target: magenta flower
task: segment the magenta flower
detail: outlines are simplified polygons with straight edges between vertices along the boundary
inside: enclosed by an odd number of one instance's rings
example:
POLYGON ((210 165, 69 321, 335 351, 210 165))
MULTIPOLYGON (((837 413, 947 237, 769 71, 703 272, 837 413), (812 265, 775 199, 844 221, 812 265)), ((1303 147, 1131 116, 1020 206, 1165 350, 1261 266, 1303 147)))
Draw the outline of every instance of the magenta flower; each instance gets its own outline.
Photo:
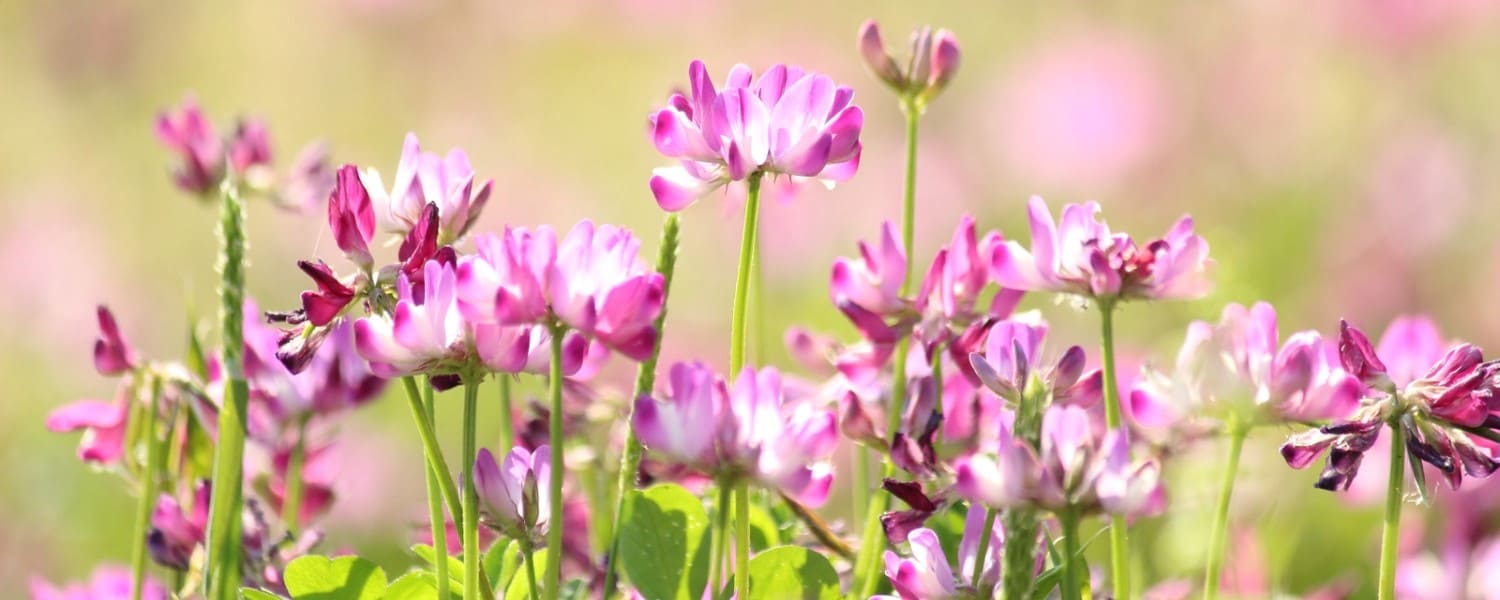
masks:
POLYGON ((321 141, 315 141, 304 147, 289 166, 276 199, 281 206, 298 211, 309 210, 325 200, 335 187, 335 174, 332 170, 327 144, 321 141))
POLYGON ((264 122, 259 119, 248 118, 238 121, 234 134, 230 139, 227 146, 228 164, 235 174, 249 174, 253 169, 269 167, 273 161, 268 131, 264 122))
POLYGON ((1018 289, 1001 289, 994 295, 988 314, 982 315, 975 311, 976 303, 989 284, 989 259, 1004 240, 998 231, 989 231, 981 238, 977 235, 975 221, 970 215, 963 215, 949 243, 940 249, 924 278, 916 299, 916 307, 927 321, 938 320, 952 328, 961 329, 982 316, 1001 318, 1009 316, 1024 293, 1018 289))
POLYGON ((1084 373, 1086 358, 1084 350, 1078 346, 1069 346, 1050 368, 1042 372, 1042 345, 1049 326, 1035 313, 1028 313, 994 323, 987 332, 985 354, 971 353, 968 360, 982 385, 1012 403, 1019 403, 1033 375, 1050 395, 1052 402, 1089 407, 1098 403, 1103 394, 1102 371, 1096 370, 1084 373))
POLYGON ((489 198, 493 181, 487 180, 475 189, 475 174, 466 153, 460 149, 453 149, 444 157, 421 151, 415 134, 409 132, 404 139, 401 158, 389 190, 383 185, 379 171, 368 167, 360 176, 375 203, 382 206, 386 227, 402 235, 417 225, 427 204, 437 204, 440 216, 439 238, 442 244, 450 243, 464 235, 476 222, 489 198))
MULTIPOLYGON (((959 571, 955 573, 934 531, 926 528, 916 529, 905 536, 909 543, 910 557, 903 557, 888 549, 884 554, 885 573, 892 585, 895 595, 876 596, 871 599, 906 600, 934 600, 968 598, 975 597, 976 592, 969 578, 973 571, 983 531, 986 511, 978 506, 971 506, 967 512, 964 531, 958 547, 959 571)), ((997 520, 992 527, 979 584, 983 590, 992 590, 999 580, 1001 559, 1004 551, 1005 536, 1001 523, 997 520)))
MULTIPOLYGON (((29 583, 29 590, 32 600, 126 600, 131 598, 132 584, 132 574, 128 568, 113 565, 96 567, 89 582, 77 583, 58 587, 34 576, 29 583)), ((143 583, 142 600, 168 600, 169 596, 165 587, 153 578, 149 578, 143 583)))
POLYGON ((1364 453, 1374 445, 1384 425, 1401 426, 1409 453, 1440 471, 1451 489, 1457 489, 1465 476, 1486 478, 1500 466, 1490 450, 1477 444, 1467 430, 1496 429, 1500 421, 1490 415, 1490 407, 1496 400, 1498 363, 1484 360, 1481 350, 1470 344, 1454 345, 1419 377, 1398 385, 1362 331, 1341 321, 1339 353, 1344 369, 1362 382, 1364 399, 1357 410, 1346 420, 1291 436, 1280 451, 1289 466, 1298 469, 1305 467, 1327 450, 1330 457, 1315 487, 1332 491, 1348 489, 1359 469, 1364 453))
POLYGON ((123 457, 125 448, 125 439, 131 402, 129 389, 122 386, 114 403, 95 400, 84 400, 63 406, 53 411, 46 420, 46 429, 59 433, 84 430, 77 452, 80 459, 86 462, 104 465, 114 465, 123 457))
POLYGON ((357 168, 352 165, 345 165, 337 171, 335 186, 328 197, 328 222, 336 243, 346 257, 368 272, 374 261, 368 249, 375 232, 375 217, 369 194, 360 180, 357 168))
POLYGON ((155 132, 159 142, 177 155, 178 163, 173 175, 178 187, 192 194, 205 195, 214 191, 223 178, 224 162, 224 142, 219 136, 210 120, 206 117, 193 99, 189 98, 184 100, 179 109, 159 114, 155 123, 155 132))
POLYGON ((1246 424, 1316 421, 1344 418, 1357 406, 1364 387, 1337 364, 1336 350, 1315 331, 1298 332, 1280 343, 1275 309, 1268 304, 1258 303, 1248 309, 1238 304, 1227 305, 1217 327, 1200 321, 1192 323, 1171 374, 1146 368, 1129 396, 1130 413, 1135 423, 1146 430, 1181 434, 1201 428, 1193 422, 1204 416, 1224 418, 1224 411, 1241 411, 1237 418, 1249 420, 1246 424), (1253 407, 1253 412, 1245 412, 1244 407, 1253 407))
POLYGON ((461 259, 458 271, 458 291, 460 306, 464 316, 472 322, 514 325, 543 322, 547 316, 547 298, 542 291, 551 267, 556 262, 557 252, 556 235, 550 227, 542 226, 534 230, 506 227, 502 234, 481 234, 474 238, 476 253, 461 259))
POLYGON ((304 320, 316 327, 325 326, 337 318, 356 297, 358 293, 354 288, 340 280, 327 264, 320 261, 304 261, 297 262, 298 267, 314 281, 317 291, 308 290, 301 293, 302 313, 298 317, 298 321, 304 320))
POLYGON ((531 452, 521 447, 512 448, 502 464, 498 464, 489 449, 481 449, 474 465, 474 480, 482 505, 486 525, 514 539, 519 539, 534 545, 544 543, 552 512, 542 491, 548 490, 551 475, 549 446, 543 445, 531 452))
POLYGON ((935 32, 929 27, 922 27, 913 31, 911 38, 911 52, 907 67, 902 69, 886 48, 877 23, 874 19, 869 19, 860 28, 857 39, 858 49, 867 65, 880 79, 898 93, 918 100, 924 104, 942 90, 955 75, 960 62, 961 54, 956 37, 946 29, 939 29, 935 32))
POLYGON ((327 330, 323 343, 311 354, 303 370, 294 373, 276 356, 283 333, 260 322, 258 309, 253 301, 247 301, 244 310, 244 370, 251 392, 251 400, 264 405, 280 429, 307 415, 329 415, 358 407, 375 398, 384 387, 386 381, 372 373, 368 363, 356 352, 354 324, 342 321, 327 330))
POLYGON ((107 307, 101 305, 97 308, 96 313, 100 334, 95 343, 93 352, 96 371, 105 376, 119 375, 137 367, 140 361, 135 351, 124 338, 112 313, 107 307))
POLYGON ((587 219, 574 227, 558 246, 556 260, 547 273, 545 293, 553 315, 564 324, 635 360, 643 360, 649 356, 656 341, 655 319, 664 308, 664 281, 661 275, 650 270, 638 256, 640 242, 628 230, 610 225, 595 226, 587 219))
POLYGON ((834 262, 831 279, 831 297, 836 306, 851 303, 871 313, 886 317, 897 316, 909 308, 909 302, 902 298, 900 293, 907 271, 906 253, 894 224, 888 221, 882 223, 881 239, 878 249, 873 249, 863 241, 859 242, 860 259, 837 258, 834 262))
POLYGON ((423 270, 425 284, 419 295, 414 293, 412 283, 404 274, 399 277, 396 306, 390 315, 375 314, 358 320, 355 324, 355 344, 360 355, 370 362, 370 367, 379 376, 392 378, 422 373, 435 374, 451 374, 468 365, 472 356, 469 330, 458 308, 455 290, 456 274, 452 266, 429 260, 423 270))
POLYGON ((729 183, 764 174, 819 179, 829 186, 848 179, 856 171, 861 148, 859 136, 863 123, 863 111, 852 103, 853 90, 836 85, 829 77, 782 65, 772 66, 756 80, 746 65, 736 65, 729 73, 723 90, 716 90, 701 60, 690 64, 691 99, 675 93, 651 119, 654 145, 664 156, 681 161, 677 167, 655 169, 649 185, 661 209, 674 212, 682 210, 702 196, 729 183))
POLYGON ((838 441, 834 414, 805 403, 786 401, 779 372, 773 368, 745 369, 730 387, 702 363, 675 363, 671 368, 664 402, 647 397, 637 398, 632 424, 643 445, 674 460, 719 477, 749 477, 813 507, 821 506, 828 496, 832 480, 830 465, 826 462, 838 441))
POLYGON ((151 525, 146 538, 147 548, 153 560, 163 566, 180 571, 185 571, 189 569, 192 556, 196 548, 205 542, 205 534, 209 517, 210 485, 206 480, 198 483, 195 487, 191 509, 185 510, 171 494, 161 494, 151 515, 151 525))
POLYGON ((1032 504, 1041 477, 1040 468, 1034 452, 1021 441, 1013 437, 1010 427, 1002 427, 997 437, 983 444, 974 455, 958 460, 953 491, 959 496, 975 503, 999 510, 1004 510, 1032 504))
POLYGON ((1194 233, 1192 218, 1184 216, 1161 238, 1139 247, 1127 234, 1113 232, 1098 218, 1099 206, 1095 203, 1064 206, 1060 223, 1055 223, 1044 202, 1037 196, 1028 202, 1033 245, 1029 251, 1013 241, 997 246, 992 256, 991 277, 1003 287, 1029 291, 1047 291, 1077 295, 1105 302, 1136 299, 1156 300, 1197 298, 1209 292, 1208 272, 1214 263, 1208 257, 1208 244, 1194 233))

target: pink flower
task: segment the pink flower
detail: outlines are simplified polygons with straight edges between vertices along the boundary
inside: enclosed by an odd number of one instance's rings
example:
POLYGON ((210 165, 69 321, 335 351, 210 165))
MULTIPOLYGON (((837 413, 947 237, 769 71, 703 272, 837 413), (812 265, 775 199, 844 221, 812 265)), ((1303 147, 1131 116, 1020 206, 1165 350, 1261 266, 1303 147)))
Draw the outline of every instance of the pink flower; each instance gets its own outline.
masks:
POLYGON ((1206 274, 1214 263, 1208 257, 1208 244, 1193 232, 1192 218, 1184 216, 1162 238, 1139 247, 1127 234, 1111 232, 1105 223, 1098 219, 1099 207, 1096 203, 1064 206, 1060 223, 1054 223, 1045 203, 1037 196, 1028 202, 1033 245, 1029 251, 1011 240, 995 248, 991 264, 992 278, 1003 287, 1029 291, 1047 291, 1077 295, 1105 302, 1136 299, 1157 300, 1196 298, 1206 294, 1211 286, 1206 274))
POLYGON ((746 65, 736 65, 729 73, 723 90, 716 90, 702 62, 696 61, 690 64, 691 99, 675 93, 651 119, 654 145, 664 156, 681 161, 679 166, 655 169, 649 185, 662 210, 680 211, 707 193, 729 183, 762 174, 819 179, 829 185, 849 179, 856 169, 861 148, 859 136, 863 123, 863 110, 851 103, 853 90, 837 86, 828 76, 776 64, 756 79, 746 65))
POLYGON ((347 322, 339 322, 327 332, 324 342, 315 349, 303 370, 294 373, 282 363, 277 355, 282 332, 261 323, 257 307, 253 301, 246 301, 244 312, 245 374, 250 387, 253 401, 264 403, 280 425, 288 425, 304 415, 330 415, 360 406, 376 397, 384 387, 386 381, 372 373, 366 361, 356 351, 354 325, 347 322))
POLYGON ((412 284, 403 273, 398 280, 397 304, 390 315, 375 314, 358 320, 355 324, 355 343, 360 355, 369 361, 372 371, 383 377, 392 378, 422 373, 435 374, 450 374, 469 364, 471 357, 469 330, 458 308, 455 292, 456 275, 452 266, 429 260, 423 270, 425 283, 420 295, 414 294, 412 284))
POLYGON ((267 127, 261 119, 247 118, 238 122, 233 136, 229 140, 226 151, 230 168, 237 174, 248 174, 252 169, 269 167, 272 162, 272 155, 267 127))
POLYGON ((969 355, 969 361, 981 383, 996 394, 1014 403, 1019 403, 1033 374, 1050 394, 1053 402, 1087 407, 1095 405, 1103 397, 1102 371, 1096 370, 1084 374, 1086 355, 1081 347, 1073 346, 1064 351, 1053 366, 1044 371, 1041 350, 1049 326, 1033 311, 998 322, 989 328, 986 338, 986 352, 982 355, 976 352, 969 355))
POLYGON ((706 366, 699 363, 675 363, 671 368, 664 402, 647 397, 637 398, 632 425, 644 445, 677 461, 716 475, 746 476, 789 495, 814 508, 826 501, 833 478, 827 459, 838 442, 835 415, 806 403, 786 401, 779 372, 769 367, 758 372, 747 367, 729 387, 706 366))
POLYGON ((549 446, 543 445, 532 452, 520 447, 513 448, 500 465, 488 449, 481 449, 474 465, 474 481, 479 493, 486 524, 510 537, 534 544, 541 543, 545 538, 552 513, 545 497, 551 477, 549 446))
POLYGON ((189 98, 184 100, 179 110, 160 113, 155 121, 155 132, 159 142, 177 155, 178 163, 173 175, 178 187, 192 194, 206 195, 216 190, 224 171, 224 142, 219 136, 210 120, 206 117, 193 99, 189 98))
POLYGON ((108 308, 102 305, 97 307, 96 314, 100 333, 95 342, 93 352, 96 371, 105 376, 119 375, 135 368, 139 363, 139 358, 134 350, 122 336, 115 318, 108 308))
POLYGON ((210 485, 206 480, 198 483, 195 487, 190 510, 185 510, 171 494, 161 493, 151 516, 151 525, 147 535, 146 544, 152 559, 159 564, 178 571, 186 571, 196 548, 205 542, 205 534, 209 519, 210 485))
POLYGON ((913 31, 911 38, 911 52, 908 65, 904 71, 886 49, 878 25, 874 19, 869 19, 860 28, 857 39, 857 47, 868 67, 885 83, 900 94, 914 98, 924 104, 941 91, 954 76, 960 63, 961 53, 955 36, 948 29, 939 29, 935 32, 929 27, 921 27, 913 31))
POLYGON ((656 340, 655 319, 664 308, 664 280, 660 274, 651 271, 638 257, 640 242, 628 230, 610 225, 596 227, 587 219, 574 227, 558 246, 556 260, 547 273, 545 293, 554 316, 568 326, 635 360, 643 360, 649 356, 656 340))
POLYGON ((556 235, 551 228, 543 226, 533 230, 508 227, 500 234, 480 234, 474 238, 476 253, 461 259, 458 272, 458 291, 460 307, 465 317, 473 322, 515 325, 541 322, 547 317, 547 301, 543 288, 557 255, 556 235))
MULTIPOLYGON (((126 600, 130 598, 133 581, 131 571, 124 567, 108 565, 95 568, 90 581, 57 587, 37 577, 33 577, 28 585, 32 600, 126 600)), ((165 588, 155 579, 148 578, 144 583, 142 593, 142 600, 168 600, 169 596, 165 588)))
POLYGON ((375 218, 369 194, 360 180, 357 168, 352 165, 346 165, 338 169, 335 186, 327 199, 328 221, 339 249, 351 260, 368 272, 374 262, 368 246, 374 236, 375 218))
MULTIPOLYGON (((906 559, 889 550, 884 553, 885 573, 900 600, 943 600, 960 598, 958 590, 959 581, 955 576, 935 532, 925 527, 912 532, 909 536, 911 556, 906 559)), ((878 598, 893 598, 887 595, 878 598)))
POLYGON ((954 490, 958 496, 987 507, 1002 510, 1028 505, 1033 502, 1040 478, 1040 466, 1034 453, 1021 441, 1013 437, 1009 427, 1002 427, 997 438, 980 448, 974 455, 961 460, 957 463, 954 490))
POLYGON ((860 257, 857 261, 844 258, 835 259, 831 279, 831 295, 835 304, 852 303, 869 312, 883 316, 897 316, 910 305, 900 294, 907 271, 907 257, 895 225, 887 220, 882 225, 881 239, 878 249, 873 249, 863 241, 858 244, 860 257))
MULTIPOLYGON (((953 324, 960 329, 978 317, 974 309, 979 297, 989 284, 989 259, 1004 240, 998 231, 987 232, 981 240, 977 235, 975 222, 971 215, 963 215, 948 245, 940 248, 922 283, 916 299, 917 310, 928 320, 939 320, 944 325, 953 324)), ((988 315, 997 318, 1009 316, 1024 293, 1015 289, 1002 289, 994 296, 988 315)))
POLYGON ((78 450, 78 457, 85 462, 107 465, 115 465, 125 453, 125 438, 130 410, 130 390, 122 385, 115 402, 111 403, 95 400, 84 400, 63 406, 53 411, 46 420, 47 430, 60 433, 80 430, 84 431, 78 450))
POLYGON ((386 226, 393 231, 403 234, 416 226, 426 205, 432 203, 437 204, 440 217, 439 238, 442 244, 447 244, 463 236, 477 220, 490 195, 493 181, 488 179, 475 190, 475 174, 466 153, 460 149, 453 149, 444 157, 421 151, 415 134, 408 133, 404 141, 401 158, 389 190, 383 185, 379 172, 369 167, 361 174, 361 178, 375 203, 382 206, 386 226))

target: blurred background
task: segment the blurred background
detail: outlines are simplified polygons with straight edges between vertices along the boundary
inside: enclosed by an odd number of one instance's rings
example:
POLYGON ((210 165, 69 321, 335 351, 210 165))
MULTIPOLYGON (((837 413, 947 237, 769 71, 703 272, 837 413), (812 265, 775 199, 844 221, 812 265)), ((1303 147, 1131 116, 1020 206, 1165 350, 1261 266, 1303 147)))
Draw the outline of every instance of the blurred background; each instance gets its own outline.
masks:
MULTIPOLYGON (((98 561, 126 562, 133 505, 116 477, 91 472, 73 456, 78 436, 46 433, 46 413, 77 398, 108 398, 114 385, 91 370, 92 306, 107 302, 146 355, 166 359, 183 355, 190 316, 212 317, 215 209, 178 193, 150 126, 156 113, 192 95, 224 129, 241 113, 266 119, 281 166, 311 139, 327 139, 335 160, 394 172, 403 134, 416 131, 428 151, 462 147, 496 188, 478 232, 513 223, 570 225, 585 217, 635 228, 652 257, 661 216, 645 184, 652 167, 665 165, 646 138, 646 116, 685 82, 688 61, 702 58, 718 80, 734 64, 798 63, 853 87, 867 114, 861 172, 836 191, 809 189, 792 201, 763 204, 767 318, 756 346, 766 362, 787 364, 779 333, 793 323, 850 336, 826 295, 830 264, 899 213, 903 134, 895 99, 864 67, 853 47, 856 28, 876 16, 899 55, 909 28, 924 23, 953 29, 964 48, 961 72, 922 120, 916 263, 924 266, 964 213, 1025 241, 1025 198, 1038 193, 1054 204, 1098 199, 1111 225, 1148 239, 1191 212, 1219 264, 1215 295, 1192 303, 1127 306, 1120 320, 1126 365, 1171 359, 1187 320, 1216 317, 1225 302, 1267 300, 1279 308, 1283 334, 1307 328, 1331 332, 1344 316, 1377 335, 1394 314, 1430 313, 1448 334, 1488 346, 1500 345, 1500 245, 1490 227, 1500 219, 1500 6, 1490 0, 1388 0, 1034 3, 861 3, 860 7, 801 1, 580 0, 446 3, 418 0, 344 0, 232 2, 25 0, 0 7, 0 279, 9 287, 0 297, 0 473, 0 589, 16 589, 33 573, 57 580, 81 577, 98 561)), ((1311 489, 1316 473, 1287 470, 1274 450, 1286 431, 1265 431, 1251 439, 1234 509, 1266 556, 1265 575, 1275 588, 1299 594, 1334 579, 1373 580, 1379 509, 1311 489)), ((397 563, 425 509, 416 439, 401 404, 381 401, 343 422, 340 497, 325 548, 352 548, 397 563)), ((712 198, 688 210, 664 356, 723 361, 740 217, 712 198)), ((1140 569, 1147 581, 1198 574, 1219 457, 1210 444, 1172 467, 1172 516, 1146 525, 1140 569)), ((250 208, 250 290, 264 308, 291 307, 307 282, 292 264, 299 258, 336 255, 319 206, 300 216, 261 203, 250 208)), ((1094 344, 1096 316, 1034 297, 1063 341, 1094 344)), ((825 509, 834 521, 847 517, 846 490, 825 509)), ((629 386, 622 369, 605 385, 629 386)))

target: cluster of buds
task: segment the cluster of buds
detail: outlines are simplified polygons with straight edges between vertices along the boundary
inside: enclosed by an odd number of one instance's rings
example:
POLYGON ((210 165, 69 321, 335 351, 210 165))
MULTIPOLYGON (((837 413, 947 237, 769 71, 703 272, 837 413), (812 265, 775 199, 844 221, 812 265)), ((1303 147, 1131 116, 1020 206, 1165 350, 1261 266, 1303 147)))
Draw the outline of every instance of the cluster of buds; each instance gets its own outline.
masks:
POLYGON ((230 135, 221 136, 218 130, 193 99, 188 98, 176 109, 158 114, 154 126, 156 137, 176 158, 172 176, 175 183, 181 190, 200 198, 207 198, 216 193, 222 181, 231 177, 242 183, 245 190, 268 196, 280 206, 299 210, 317 202, 332 185, 332 174, 329 170, 326 146, 320 142, 311 143, 301 152, 284 177, 278 177, 273 168, 273 157, 268 129, 263 121, 253 118, 239 118, 230 135))
POLYGON ((906 68, 902 68, 886 47, 878 25, 874 19, 869 19, 859 29, 857 41, 858 49, 866 64, 880 80, 897 92, 904 100, 914 103, 919 110, 940 93, 954 77, 960 64, 961 54, 956 37, 947 29, 934 30, 926 25, 913 31, 911 38, 911 49, 906 68))
MULTIPOLYGON (((1323 490, 1346 490, 1356 476, 1364 453, 1374 445, 1384 427, 1393 428, 1413 458, 1437 469, 1451 489, 1457 489, 1465 477, 1486 478, 1500 466, 1489 448, 1482 446, 1473 437, 1495 438, 1500 419, 1492 413, 1500 404, 1496 391, 1500 363, 1484 360, 1482 350, 1470 344, 1458 344, 1447 351, 1419 377, 1398 383, 1362 331, 1341 321, 1339 355, 1344 368, 1363 384, 1363 401, 1348 419, 1291 436, 1281 449, 1285 461, 1294 468, 1306 467, 1326 450, 1330 457, 1315 486, 1323 490)), ((1421 468, 1412 472, 1425 498, 1425 477, 1421 468)))

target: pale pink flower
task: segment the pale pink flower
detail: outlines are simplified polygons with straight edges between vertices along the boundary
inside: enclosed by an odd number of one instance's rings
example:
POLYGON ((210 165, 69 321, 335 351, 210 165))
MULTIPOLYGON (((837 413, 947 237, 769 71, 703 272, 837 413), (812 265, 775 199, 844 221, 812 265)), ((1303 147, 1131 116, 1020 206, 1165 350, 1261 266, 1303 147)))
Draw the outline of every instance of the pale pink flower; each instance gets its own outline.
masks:
MULTIPOLYGON (((37 577, 31 579, 28 587, 32 600, 128 600, 131 596, 133 580, 130 570, 122 566, 105 565, 96 568, 88 582, 71 584, 60 587, 55 586, 37 577)), ((143 585, 142 600, 168 600, 169 596, 164 586, 153 578, 148 578, 143 585)))
POLYGON ((477 220, 489 198, 493 181, 476 182, 474 171, 465 152, 457 148, 450 150, 446 156, 421 151, 415 133, 408 133, 404 140, 401 157, 389 190, 385 187, 378 171, 368 167, 360 176, 374 203, 383 208, 382 216, 388 229, 403 235, 416 226, 426 205, 432 203, 438 205, 440 245, 450 243, 464 235, 477 220))
POLYGON ((654 145, 664 156, 681 161, 679 166, 656 169, 649 184, 658 203, 666 211, 682 210, 702 196, 729 183, 763 175, 818 179, 830 186, 850 178, 857 168, 861 146, 858 138, 863 124, 863 111, 852 103, 853 90, 836 84, 827 76, 777 64, 756 79, 746 65, 736 65, 727 76, 722 90, 716 89, 701 60, 690 64, 691 98, 675 93, 651 119, 654 145))
POLYGON ((556 259, 548 271, 544 291, 553 315, 569 327, 635 360, 643 360, 651 353, 656 341, 655 319, 664 308, 664 280, 661 274, 651 271, 638 256, 640 241, 628 230, 610 225, 595 226, 586 220, 576 225, 558 245, 556 259))
POLYGON ((502 464, 498 464, 489 449, 481 449, 473 467, 474 484, 479 491, 486 525, 514 539, 522 539, 531 544, 542 543, 546 536, 552 513, 546 496, 551 476, 549 446, 543 445, 532 451, 516 446, 506 456, 502 464))

